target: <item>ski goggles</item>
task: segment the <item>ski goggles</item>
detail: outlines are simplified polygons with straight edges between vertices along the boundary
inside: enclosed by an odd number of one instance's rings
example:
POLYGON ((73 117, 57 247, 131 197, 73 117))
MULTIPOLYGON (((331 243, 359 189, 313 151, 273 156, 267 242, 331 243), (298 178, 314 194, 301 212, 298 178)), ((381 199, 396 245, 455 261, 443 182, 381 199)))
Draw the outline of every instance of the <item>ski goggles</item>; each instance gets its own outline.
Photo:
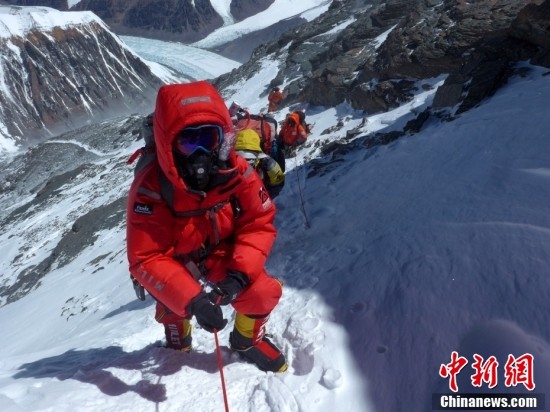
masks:
POLYGON ((175 141, 175 149, 182 154, 188 156, 199 150, 209 153, 218 148, 223 140, 223 130, 220 126, 214 125, 201 125, 203 126, 191 127, 187 127, 177 134, 175 141))

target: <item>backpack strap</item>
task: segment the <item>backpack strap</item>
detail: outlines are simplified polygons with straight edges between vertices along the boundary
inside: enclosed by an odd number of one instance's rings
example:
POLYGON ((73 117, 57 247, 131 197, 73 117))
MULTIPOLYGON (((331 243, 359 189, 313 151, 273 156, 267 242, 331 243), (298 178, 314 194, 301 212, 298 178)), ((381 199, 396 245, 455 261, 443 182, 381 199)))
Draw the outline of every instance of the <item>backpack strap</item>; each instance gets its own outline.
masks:
POLYGON ((174 190, 172 185, 163 173, 159 170, 160 188, 160 193, 161 197, 167 204, 171 212, 174 217, 190 217, 204 215, 208 216, 213 226, 215 238, 214 241, 214 246, 220 243, 219 235, 219 231, 217 226, 217 222, 215 218, 216 213, 228 203, 231 205, 234 219, 240 217, 242 210, 238 201, 234 195, 230 195, 228 199, 218 203, 210 207, 197 209, 186 211, 175 211, 173 207, 174 201, 174 190))
MULTIPOLYGON (((238 219, 242 213, 242 209, 238 200, 233 194, 226 200, 218 203, 208 208, 204 208, 181 212, 176 212, 173 208, 173 195, 174 191, 173 187, 163 173, 159 169, 160 189, 160 196, 167 204, 174 217, 188 217, 204 215, 208 216, 212 224, 214 236, 214 242, 208 240, 203 244, 199 250, 194 251, 189 254, 177 257, 183 264, 191 274, 195 280, 199 281, 206 273, 205 262, 212 249, 220 243, 219 230, 215 216, 218 211, 227 204, 230 203, 233 213, 233 219, 238 219)), ((145 301, 145 289, 131 274, 131 278, 136 295, 139 300, 145 301)))
POLYGON ((156 156, 156 149, 153 132, 153 121, 154 113, 151 113, 142 120, 140 132, 140 136, 144 141, 146 145, 134 152, 126 162, 129 165, 133 163, 136 159, 140 158, 134 170, 135 175, 154 159, 156 156))

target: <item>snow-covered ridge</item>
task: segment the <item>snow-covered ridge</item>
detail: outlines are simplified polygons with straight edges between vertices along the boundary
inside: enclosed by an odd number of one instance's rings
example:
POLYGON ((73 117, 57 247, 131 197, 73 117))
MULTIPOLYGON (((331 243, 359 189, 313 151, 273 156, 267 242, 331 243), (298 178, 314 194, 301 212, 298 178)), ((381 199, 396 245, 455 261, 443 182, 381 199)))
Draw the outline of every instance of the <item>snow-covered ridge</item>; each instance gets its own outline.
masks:
POLYGON ((8 38, 13 36, 22 37, 33 30, 50 31, 57 27, 64 29, 72 26, 92 23, 93 22, 100 24, 106 28, 103 22, 93 12, 63 12, 47 7, 29 7, 7 6, 0 6, 0 38, 8 38))
POLYGON ((149 110, 156 88, 165 81, 169 73, 161 77, 154 72, 112 32, 101 19, 91 12, 65 12, 46 7, 19 7, 1 6, 0 11, 0 40, 4 46, 0 54, 0 152, 11 152, 36 140, 41 141, 50 136, 82 125, 91 120, 144 110, 149 110))
MULTIPOLYGON (((283 297, 267 325, 292 365, 285 374, 265 374, 226 349, 231 325, 219 333, 230 411, 339 412, 414 412, 431 410, 431 394, 448 390, 448 381, 437 374, 438 368, 457 347, 460 355, 473 359, 458 347, 461 336, 482 321, 491 320, 502 350, 534 353, 537 391, 550 394, 550 354, 547 316, 549 281, 547 271, 550 216, 547 197, 550 145, 545 132, 550 126, 544 102, 550 91, 544 68, 531 67, 529 76, 514 78, 488 101, 451 122, 432 122, 419 134, 403 138, 387 146, 350 150, 317 159, 307 167, 287 171, 287 184, 277 200, 279 237, 268 262, 269 271, 285 280, 283 297), (369 395, 386 407, 371 408, 369 395), (303 193, 304 209, 299 208, 299 189, 303 193), (307 214, 311 227, 302 225, 307 214)), ((74 225, 82 214, 104 205, 123 206, 115 201, 128 189, 133 171, 124 162, 140 145, 132 131, 139 124, 137 117, 132 121, 91 126, 77 135, 68 135, 35 149, 35 156, 51 169, 50 157, 88 164, 63 179, 54 180, 36 195, 20 202, 0 236, 2 288, 11 284, 14 274, 39 270, 50 254, 63 258, 64 265, 55 264, 33 292, 0 308, 3 329, 10 332, 0 334, 0 411, 79 411, 84 412, 162 410, 167 412, 224 410, 213 335, 199 328, 194 328, 194 350, 188 355, 162 348, 163 331, 153 318, 154 300, 136 301, 128 276, 121 208, 105 211, 102 216, 121 214, 109 228, 95 226, 107 219, 93 219, 74 225), (71 262, 56 244, 64 234, 78 247, 77 237, 92 233, 98 238, 80 249, 71 262), (21 327, 39 315, 32 328, 21 327)), ((339 139, 355 128, 361 114, 338 108, 310 110, 309 118, 316 123, 310 140, 339 139), (322 131, 341 121, 343 130, 324 135, 322 131)), ((406 107, 371 117, 363 132, 402 127, 406 107)), ((497 356, 494 335, 482 337, 474 349, 497 356)), ((257 100, 240 93, 238 102, 249 107, 257 100)), ((433 88, 416 97, 428 105, 433 88)), ((25 161, 20 162, 33 177, 41 175, 25 161)), ((263 86, 260 73, 256 78, 256 97, 263 86)), ((227 318, 233 321, 231 308, 223 308, 227 318)), ((465 391, 472 387, 469 382, 459 387, 465 391)), ((266 63, 262 71, 274 69, 266 63)))
POLYGON ((234 24, 235 20, 231 14, 230 10, 231 0, 211 0, 210 2, 212 6, 216 11, 222 18, 224 22, 224 26, 234 24))
MULTIPOLYGON (((265 28, 282 20, 298 16, 311 20, 323 13, 328 7, 331 1, 323 0, 303 0, 299 2, 288 0, 276 0, 269 8, 264 11, 232 25, 225 25, 215 31, 205 38, 191 45, 201 48, 210 48, 218 46, 255 31, 265 28)), ((220 13, 220 5, 215 9, 220 13)))

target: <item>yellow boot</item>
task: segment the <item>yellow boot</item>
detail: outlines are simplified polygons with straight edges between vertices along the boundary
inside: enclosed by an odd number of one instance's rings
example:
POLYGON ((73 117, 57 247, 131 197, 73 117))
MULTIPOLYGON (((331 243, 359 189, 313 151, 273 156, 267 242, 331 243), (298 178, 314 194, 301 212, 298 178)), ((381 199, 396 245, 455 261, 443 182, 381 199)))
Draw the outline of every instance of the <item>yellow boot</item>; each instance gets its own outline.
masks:
POLYGON ((288 366, 284 356, 281 352, 268 338, 265 333, 265 326, 269 316, 262 316, 244 315, 237 312, 234 329, 230 336, 229 342, 232 349, 236 351, 245 359, 257 365, 260 370, 264 371, 283 372, 287 370, 288 366))

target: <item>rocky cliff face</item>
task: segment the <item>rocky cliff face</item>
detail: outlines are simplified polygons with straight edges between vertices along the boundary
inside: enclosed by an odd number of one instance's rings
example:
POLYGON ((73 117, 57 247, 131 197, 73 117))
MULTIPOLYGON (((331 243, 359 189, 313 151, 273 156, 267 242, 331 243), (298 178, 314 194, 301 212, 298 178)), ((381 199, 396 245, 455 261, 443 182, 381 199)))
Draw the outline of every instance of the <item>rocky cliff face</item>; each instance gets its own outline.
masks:
POLYGON ((268 8, 275 0, 232 0, 230 6, 230 10, 231 14, 237 21, 241 21, 262 11, 268 8))
POLYGON ((278 74, 270 84, 284 84, 287 95, 286 103, 304 102, 330 107, 348 100, 354 108, 364 110, 369 114, 387 110, 402 104, 411 98, 412 80, 447 75, 445 85, 439 89, 434 104, 435 108, 458 107, 457 111, 467 110, 491 94, 507 80, 514 62, 531 59, 534 63, 548 65, 550 49, 548 45, 548 0, 497 0, 478 2, 447 0, 403 0, 373 1, 335 0, 327 12, 311 23, 289 32, 276 41, 256 49, 250 62, 238 70, 219 79, 218 85, 223 88, 240 76, 247 77, 256 70, 258 61, 269 56, 282 56, 283 60, 278 74), (333 29, 339 25, 346 27, 339 31, 333 29))
MULTIPOLYGON (((146 65, 129 51, 98 21, 73 26, 65 29, 58 27, 46 30, 32 29, 23 37, 15 35, 0 38, 3 47, 2 58, 0 62, 4 92, 0 96, 0 119, 7 129, 8 134, 22 142, 44 137, 50 132, 56 132, 81 125, 90 120, 113 115, 119 112, 139 110, 150 106, 161 80, 154 76, 146 65)), ((17 13, 19 9, 14 7, 12 12, 17 13)))
POLYGON ((540 5, 530 4, 521 10, 517 17, 513 22, 508 33, 511 38, 534 45, 537 49, 533 58, 533 63, 542 65, 550 68, 550 1, 546 1, 540 5))
MULTIPOLYGON (((217 13, 209 0, 82 0, 72 7, 70 11, 92 11, 110 26, 112 31, 121 35, 126 35, 187 43, 191 43, 202 39, 223 25, 223 19, 217 13)), ((263 43, 271 41, 284 32, 297 26, 305 21, 300 17, 282 20, 264 29, 245 35, 236 41, 231 41, 225 44, 214 47, 212 51, 239 62, 246 62, 249 58, 253 49, 263 43)), ((229 10, 234 20, 238 22, 263 11, 273 4, 274 0, 231 0, 229 10)), ((50 7, 60 10, 68 10, 68 4, 67 0, 0 0, 0 4, 8 4, 22 6, 43 6, 50 7)))
MULTIPOLYGON (((138 36, 189 43, 199 40, 223 25, 223 20, 212 6, 210 0, 82 0, 70 9, 74 11, 92 11, 110 26, 112 30, 118 34, 138 36)), ((230 11, 236 21, 241 21, 268 8, 275 0, 231 0, 230 11)), ((6 0, 0 3, 22 6, 43 6, 50 7, 60 10, 68 10, 68 0, 6 0)))
POLYGON ((0 211, 0 234, 16 229, 21 236, 20 240, 13 240, 12 244, 19 251, 11 263, 11 270, 0 273, 0 306, 16 301, 40 285, 43 278, 53 269, 62 267, 77 257, 82 250, 94 243, 102 230, 123 227, 125 208, 125 192, 121 192, 121 188, 126 186, 133 170, 126 165, 127 156, 126 149, 138 138, 142 117, 135 115, 86 126, 59 136, 45 144, 37 145, 17 155, 11 162, 4 164, 0 171, 0 197, 3 207, 0 211), (102 196, 89 196, 86 202, 73 201, 76 192, 84 194, 83 187, 95 187, 102 196), (61 215, 35 222, 32 228, 28 227, 29 219, 35 219, 41 211, 58 209, 61 215), (47 257, 37 259, 32 250, 38 246, 50 251, 47 257), (59 208, 66 200, 68 206, 59 208), (46 232, 51 235, 46 238, 42 234, 46 232))
POLYGON ((83 0, 70 10, 89 10, 94 12, 112 28, 117 34, 131 35, 168 40, 175 40, 183 42, 192 42, 202 38, 223 24, 222 18, 216 13, 209 0, 196 0, 192 2, 188 0, 146 0, 142 1, 132 0, 83 0))
POLYGON ((8 0, 0 1, 0 4, 12 5, 23 6, 42 6, 54 8, 61 11, 65 11, 68 10, 68 1, 66 0, 8 0))

